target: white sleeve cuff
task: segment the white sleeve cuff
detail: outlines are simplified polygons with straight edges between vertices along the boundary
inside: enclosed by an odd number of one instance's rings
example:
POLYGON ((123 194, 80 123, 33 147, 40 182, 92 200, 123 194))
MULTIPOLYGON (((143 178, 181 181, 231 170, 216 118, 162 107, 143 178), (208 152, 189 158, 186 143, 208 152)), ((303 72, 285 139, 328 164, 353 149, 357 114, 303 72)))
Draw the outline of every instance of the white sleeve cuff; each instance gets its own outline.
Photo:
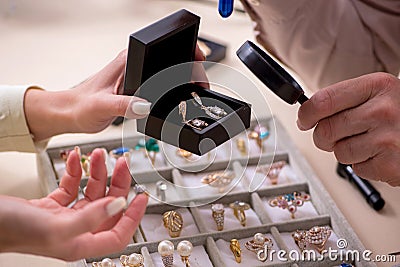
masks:
POLYGON ((34 86, 16 86, 0 85, 0 151, 9 151, 32 152, 38 152, 46 147, 47 141, 36 143, 34 141, 27 124, 24 111, 24 98, 25 94, 28 89, 38 89, 42 90, 41 88, 34 86))

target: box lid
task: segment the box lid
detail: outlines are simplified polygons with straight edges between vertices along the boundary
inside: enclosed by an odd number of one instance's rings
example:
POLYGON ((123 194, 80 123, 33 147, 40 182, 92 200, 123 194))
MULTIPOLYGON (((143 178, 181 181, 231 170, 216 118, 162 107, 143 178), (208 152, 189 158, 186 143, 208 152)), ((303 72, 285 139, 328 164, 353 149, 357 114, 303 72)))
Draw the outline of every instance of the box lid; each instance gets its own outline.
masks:
MULTIPOLYGON (((124 88, 122 93, 126 95, 134 95, 140 86, 148 79, 155 74, 167 68, 181 63, 190 62, 194 60, 200 17, 184 9, 182 9, 130 35, 129 46, 126 68, 124 88)), ((146 92, 147 95, 139 94, 151 102, 155 101, 170 88, 166 87, 150 92, 146 92)), ((189 70, 180 75, 186 75, 189 82, 191 75, 191 71, 189 70)))

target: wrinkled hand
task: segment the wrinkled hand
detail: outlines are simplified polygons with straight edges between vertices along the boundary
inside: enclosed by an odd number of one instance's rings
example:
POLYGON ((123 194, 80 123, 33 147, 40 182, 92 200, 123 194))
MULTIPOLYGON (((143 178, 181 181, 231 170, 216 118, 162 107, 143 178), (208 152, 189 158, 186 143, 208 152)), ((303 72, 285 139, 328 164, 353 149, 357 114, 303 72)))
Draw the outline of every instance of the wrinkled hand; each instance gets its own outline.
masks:
POLYGON ((298 112, 298 127, 302 130, 309 130, 316 125, 313 136, 315 145, 319 148, 329 152, 333 151, 338 161, 345 164, 353 164, 354 171, 361 177, 369 179, 385 181, 393 186, 400 186, 400 80, 392 75, 383 73, 374 73, 338 83, 330 86, 319 91, 301 106, 298 112))
POLYGON ((107 179, 107 173, 102 149, 95 149, 91 156, 91 176, 88 181, 84 199, 79 200, 71 209, 67 206, 77 198, 82 171, 78 154, 74 151, 69 156, 67 163, 66 173, 61 180, 59 188, 46 197, 41 199, 28 201, 22 199, 2 196, 0 208, 0 251, 9 251, 35 254, 60 258, 66 260, 74 260, 89 257, 99 256, 123 250, 131 239, 145 211, 148 199, 147 195, 143 194, 137 195, 123 214, 121 210, 126 206, 126 200, 131 184, 131 177, 124 158, 118 160, 114 171, 107 196, 105 194, 107 179))

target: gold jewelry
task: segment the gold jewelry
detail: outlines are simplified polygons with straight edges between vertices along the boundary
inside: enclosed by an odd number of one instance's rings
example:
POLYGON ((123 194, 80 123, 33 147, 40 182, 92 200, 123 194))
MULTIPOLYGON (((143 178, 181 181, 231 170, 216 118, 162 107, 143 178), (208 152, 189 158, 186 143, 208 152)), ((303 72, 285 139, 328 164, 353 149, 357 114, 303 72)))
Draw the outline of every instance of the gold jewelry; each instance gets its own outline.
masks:
POLYGON ((306 201, 310 201, 311 198, 309 194, 297 192, 293 192, 293 193, 286 194, 281 196, 278 196, 270 200, 269 201, 269 205, 272 207, 278 207, 283 209, 287 209, 291 214, 291 218, 294 219, 295 217, 295 212, 297 211, 297 207, 303 206, 304 202, 306 201))
POLYGON ((240 244, 237 239, 232 239, 230 242, 230 249, 232 252, 234 256, 237 263, 241 263, 241 249, 240 244))
POLYGON ((226 186, 230 184, 235 177, 234 173, 230 171, 220 171, 209 174, 202 178, 201 182, 204 184, 207 184, 213 187, 217 187, 220 193, 224 192, 226 186))
POLYGON ((278 178, 281 170, 286 164, 286 162, 284 161, 277 161, 279 162, 275 162, 270 165, 266 165, 257 167, 256 172, 261 173, 265 175, 270 179, 272 185, 276 185, 278 182, 278 178))
POLYGON ((245 210, 246 210, 250 209, 250 205, 244 202, 240 201, 235 201, 229 205, 233 210, 234 211, 234 215, 239 221, 243 227, 246 226, 246 219, 245 210))
POLYGON ((249 138, 255 140, 257 143, 258 147, 262 150, 263 146, 263 141, 269 138, 270 134, 270 133, 267 127, 260 125, 256 125, 253 129, 248 135, 249 138))
POLYGON ((218 231, 222 231, 224 227, 224 205, 220 203, 216 203, 218 204, 212 204, 211 208, 212 212, 212 216, 215 222, 216 222, 217 228, 218 231))
POLYGON ((196 92, 192 92, 191 94, 193 97, 196 103, 200 105, 201 109, 204 110, 207 115, 213 118, 218 120, 227 115, 227 112, 223 109, 217 106, 207 106, 203 105, 202 101, 198 94, 196 92))
POLYGON ((168 211, 163 214, 163 219, 164 227, 168 229, 168 234, 169 232, 170 237, 174 238, 180 236, 183 225, 183 219, 181 214, 175 211, 168 211))
POLYGON ((208 126, 208 122, 207 124, 205 121, 195 118, 190 120, 186 120, 186 117, 187 105, 185 101, 181 101, 178 107, 179 109, 179 114, 182 115, 182 123, 183 123, 193 128, 198 130, 202 130, 208 126))
POLYGON ((293 238, 298 247, 302 250, 301 251, 305 250, 308 245, 314 245, 318 252, 321 253, 324 249, 326 243, 330 236, 332 231, 330 227, 328 226, 315 226, 313 227, 307 231, 303 230, 296 230, 292 235, 293 238))
POLYGON ((100 262, 92 262, 92 267, 116 267, 116 264, 109 258, 105 258, 100 262))
POLYGON ((248 249, 248 250, 256 253, 259 259, 262 258, 266 260, 268 257, 269 251, 272 247, 273 246, 273 242, 272 240, 261 233, 256 233, 253 238, 253 240, 247 241, 245 244, 246 249, 248 249), (260 257, 259 253, 260 254, 264 252, 268 255, 264 255, 264 257, 260 257))
POLYGON ((126 255, 121 255, 120 257, 120 261, 123 267, 143 267, 144 261, 144 257, 140 254, 136 253, 132 253, 132 254, 128 256, 126 255))
POLYGON ((164 267, 172 267, 173 265, 174 246, 174 245, 171 241, 167 240, 164 240, 160 242, 158 246, 158 251, 162 258, 162 260, 164 267))
POLYGON ((189 159, 192 155, 192 153, 183 149, 179 148, 177 150, 177 155, 185 159, 189 159))
POLYGON ((186 240, 184 240, 177 244, 177 250, 179 254, 181 257, 182 262, 187 266, 185 267, 190 267, 189 258, 193 250, 193 246, 192 243, 186 240))
POLYGON ((240 138, 236 140, 237 149, 238 149, 242 156, 246 156, 247 154, 247 150, 245 142, 246 141, 242 138, 240 138))

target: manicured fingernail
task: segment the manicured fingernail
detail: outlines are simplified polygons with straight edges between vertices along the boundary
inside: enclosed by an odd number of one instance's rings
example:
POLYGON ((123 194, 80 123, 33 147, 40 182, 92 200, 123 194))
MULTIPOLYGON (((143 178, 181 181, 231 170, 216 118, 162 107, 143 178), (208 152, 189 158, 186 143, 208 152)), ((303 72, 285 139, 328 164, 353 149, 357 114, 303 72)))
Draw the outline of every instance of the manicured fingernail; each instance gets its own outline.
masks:
POLYGON ((149 102, 141 101, 137 101, 132 104, 132 110, 135 114, 140 115, 148 115, 150 112, 151 103, 149 102))
POLYGON ((303 131, 306 130, 304 126, 303 127, 299 120, 297 120, 296 123, 298 128, 303 131))
POLYGON ((106 206, 106 210, 107 214, 111 217, 115 215, 121 211, 126 207, 127 203, 126 199, 123 197, 119 197, 115 199, 106 206))
POLYGON ((81 151, 79 146, 75 146, 74 149, 76 153, 77 153, 80 158, 81 156, 81 151))

